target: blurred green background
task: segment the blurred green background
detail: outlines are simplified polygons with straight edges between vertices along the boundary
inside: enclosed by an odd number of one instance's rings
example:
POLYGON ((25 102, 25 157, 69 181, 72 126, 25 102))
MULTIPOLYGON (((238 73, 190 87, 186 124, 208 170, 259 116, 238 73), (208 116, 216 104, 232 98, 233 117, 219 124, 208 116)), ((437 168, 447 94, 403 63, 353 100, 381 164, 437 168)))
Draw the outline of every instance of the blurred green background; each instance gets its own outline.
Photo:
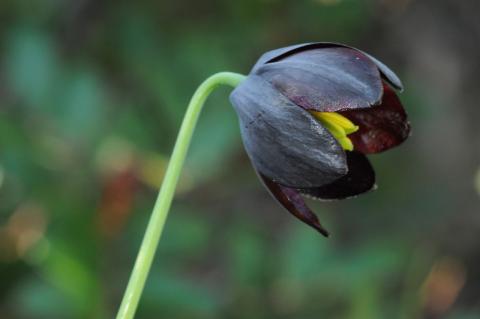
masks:
POLYGON ((378 176, 378 190, 355 199, 340 202, 310 203, 333 235, 327 240, 283 210, 259 183, 242 148, 237 119, 228 101, 229 88, 222 88, 211 96, 201 117, 188 160, 140 307, 137 318, 201 319, 206 318, 334 318, 368 319, 383 318, 433 318, 466 319, 480 318, 480 258, 479 231, 480 153, 479 101, 480 2, 476 0, 399 0, 219 1, 0 0, 0 319, 61 318, 112 318, 116 312, 188 100, 198 84, 210 74, 225 70, 246 73, 265 50, 310 41, 341 41, 370 52, 398 72, 407 88, 401 97, 410 116, 414 134, 404 145, 384 154, 371 156, 378 176))

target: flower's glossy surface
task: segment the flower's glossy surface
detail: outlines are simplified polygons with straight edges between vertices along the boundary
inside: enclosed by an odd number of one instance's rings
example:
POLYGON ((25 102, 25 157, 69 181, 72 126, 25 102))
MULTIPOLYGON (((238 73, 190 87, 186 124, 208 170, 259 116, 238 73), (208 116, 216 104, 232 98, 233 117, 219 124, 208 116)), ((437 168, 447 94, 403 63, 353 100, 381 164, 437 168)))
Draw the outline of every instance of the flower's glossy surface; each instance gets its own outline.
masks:
POLYGON ((311 43, 279 49, 265 53, 255 65, 248 77, 232 93, 230 99, 239 117, 242 136, 245 148, 258 175, 275 198, 289 211, 297 217, 326 235, 326 231, 305 203, 301 194, 318 199, 343 199, 371 190, 375 185, 374 172, 365 154, 381 152, 399 144, 408 137, 410 129, 406 114, 393 89, 404 89, 397 76, 385 65, 362 51, 339 44, 327 43, 311 43))

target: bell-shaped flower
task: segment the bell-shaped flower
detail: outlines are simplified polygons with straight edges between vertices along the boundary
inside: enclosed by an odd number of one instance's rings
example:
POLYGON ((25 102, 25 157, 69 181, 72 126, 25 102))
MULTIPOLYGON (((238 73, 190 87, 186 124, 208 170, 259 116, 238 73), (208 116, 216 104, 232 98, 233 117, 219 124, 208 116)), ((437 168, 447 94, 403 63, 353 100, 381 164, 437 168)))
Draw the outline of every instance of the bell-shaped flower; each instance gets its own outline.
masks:
POLYGON ((267 52, 259 59, 246 79, 232 92, 230 99, 239 117, 244 146, 259 177, 271 193, 289 212, 327 236, 328 234, 315 215, 306 205, 302 196, 325 200, 348 198, 369 191, 375 187, 375 176, 371 165, 365 154, 381 152, 400 144, 409 136, 410 128, 406 114, 394 90, 402 90, 402 85, 398 77, 380 61, 361 51, 344 45, 329 43, 313 43, 292 46, 267 52))

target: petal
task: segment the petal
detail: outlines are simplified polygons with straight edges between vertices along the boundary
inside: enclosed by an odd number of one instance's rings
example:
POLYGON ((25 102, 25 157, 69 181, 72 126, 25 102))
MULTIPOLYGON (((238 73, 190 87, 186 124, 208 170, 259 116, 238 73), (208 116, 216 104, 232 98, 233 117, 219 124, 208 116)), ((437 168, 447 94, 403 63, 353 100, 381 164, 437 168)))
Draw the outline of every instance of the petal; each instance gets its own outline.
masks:
POLYGON ((375 173, 369 161, 365 155, 355 151, 353 152, 347 152, 348 173, 346 175, 330 184, 319 187, 298 190, 303 194, 316 199, 326 200, 337 199, 342 199, 358 195, 373 189, 375 186, 375 173))
POLYGON ((327 184, 346 174, 347 170, 345 153, 337 141, 311 114, 294 104, 282 95, 269 84, 258 76, 250 75, 230 94, 230 99, 239 117, 242 137, 245 148, 254 166, 263 174, 272 180, 286 186, 297 188, 311 187, 327 184))
POLYGON ((328 232, 320 223, 316 215, 312 212, 306 204, 304 200, 297 190, 287 187, 281 185, 273 181, 260 173, 258 173, 259 176, 264 185, 265 185, 271 194, 283 207, 296 217, 317 230, 326 237, 330 236, 328 232))
POLYGON ((306 43, 294 45, 289 46, 272 50, 265 53, 260 57, 252 69, 252 74, 256 70, 263 65, 271 62, 280 60, 284 57, 293 54, 303 51, 314 49, 324 48, 331 47, 348 47, 341 44, 325 42, 318 42, 314 43, 306 43))
POLYGON ((341 110, 367 108, 380 102, 383 92, 382 81, 378 68, 372 60, 360 51, 344 47, 330 47, 321 49, 304 51, 286 56, 277 62, 271 62, 258 68, 255 72, 269 82, 284 95, 297 105, 309 110, 335 112, 341 110))
POLYGON ((369 57, 377 66, 381 73, 384 79, 397 90, 403 91, 403 85, 400 79, 399 78, 393 71, 380 61, 374 57, 362 51, 365 55, 369 57))
POLYGON ((287 56, 304 51, 318 49, 333 47, 341 47, 353 49, 363 53, 375 63, 385 80, 395 88, 401 91, 403 90, 403 85, 401 81, 395 73, 383 63, 371 55, 363 51, 347 45, 337 43, 325 42, 317 42, 313 43, 305 43, 281 48, 269 51, 262 55, 253 67, 252 72, 256 71, 258 68, 267 63, 279 61, 287 56))
POLYGON ((410 128, 406 113, 399 99, 393 90, 384 84, 384 94, 382 104, 368 109, 356 110, 351 110, 340 113, 349 119, 355 124, 359 126, 359 130, 349 136, 354 145, 354 149, 365 154, 382 152, 400 144, 409 136, 410 128))

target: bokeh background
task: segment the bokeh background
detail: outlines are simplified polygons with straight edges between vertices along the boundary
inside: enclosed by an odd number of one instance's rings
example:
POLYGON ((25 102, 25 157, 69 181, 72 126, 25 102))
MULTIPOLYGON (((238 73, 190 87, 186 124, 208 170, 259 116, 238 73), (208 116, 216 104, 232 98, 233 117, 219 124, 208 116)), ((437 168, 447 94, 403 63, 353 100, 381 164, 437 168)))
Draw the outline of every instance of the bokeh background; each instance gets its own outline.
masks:
POLYGON ((187 163, 140 307, 137 318, 201 319, 206 318, 353 318, 427 318, 480 319, 480 218, 479 214, 480 166, 479 86, 480 2, 476 0, 319 0, 297 1, 263 0, 219 1, 0 0, 0 319, 74 318, 112 318, 117 310, 188 100, 198 84, 210 74, 226 70, 246 73, 263 51, 291 44, 312 41, 342 41, 375 55, 397 71, 407 88, 401 96, 410 117, 414 134, 405 144, 387 153, 371 156, 378 176, 378 191, 343 202, 310 203, 333 235, 328 241, 281 209, 258 182, 241 145, 237 119, 228 101, 229 88, 218 89, 210 98, 201 117, 187 163))

